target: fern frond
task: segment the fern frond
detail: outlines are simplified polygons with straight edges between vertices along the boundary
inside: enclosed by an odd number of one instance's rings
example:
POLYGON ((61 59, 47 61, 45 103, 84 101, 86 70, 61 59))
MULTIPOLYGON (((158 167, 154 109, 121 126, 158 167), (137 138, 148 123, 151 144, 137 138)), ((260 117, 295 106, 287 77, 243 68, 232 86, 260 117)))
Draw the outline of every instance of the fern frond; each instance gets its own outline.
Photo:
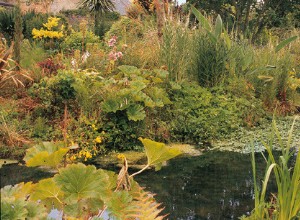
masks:
POLYGON ((159 215, 162 211, 165 208, 160 208, 161 204, 156 202, 154 198, 154 194, 152 194, 143 190, 144 189, 138 186, 132 193, 133 199, 130 206, 131 208, 131 214, 129 219, 150 220, 162 220, 167 216, 165 215, 159 215))

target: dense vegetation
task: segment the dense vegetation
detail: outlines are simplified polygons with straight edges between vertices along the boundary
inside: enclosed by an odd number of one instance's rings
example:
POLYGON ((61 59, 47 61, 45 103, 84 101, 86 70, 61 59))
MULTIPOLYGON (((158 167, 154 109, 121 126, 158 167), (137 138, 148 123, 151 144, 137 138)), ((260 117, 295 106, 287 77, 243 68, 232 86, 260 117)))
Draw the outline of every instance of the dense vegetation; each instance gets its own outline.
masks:
MULTIPOLYGON (((109 0, 102 8, 101 1, 83 1, 82 8, 74 11, 66 11, 56 15, 37 13, 33 11, 22 14, 17 7, 13 9, 0 8, 0 27, 1 33, 0 56, 0 157, 22 159, 27 148, 43 141, 63 141, 64 150, 57 152, 58 156, 65 159, 65 163, 90 162, 98 155, 113 151, 142 150, 142 145, 138 138, 143 137, 166 143, 187 143, 200 146, 229 138, 242 127, 247 129, 265 124, 273 114, 282 117, 300 113, 300 70, 299 3, 295 1, 243 1, 191 1, 199 10, 188 3, 178 8, 171 4, 163 5, 158 1, 149 4, 145 1, 136 1, 128 10, 128 16, 121 16, 114 12, 108 12, 112 7, 109 0), (89 16, 88 9, 93 10, 89 16)), ((116 200, 121 198, 129 203, 137 200, 137 195, 129 195, 116 192, 118 188, 114 185, 109 190, 115 189, 116 200)), ((97 205, 104 203, 113 211, 114 207, 113 200, 105 200, 105 195, 101 201, 89 201, 97 205)), ((54 188, 64 180, 57 175, 49 184, 54 188)), ((2 192, 17 197, 24 196, 14 193, 18 188, 9 188, 2 192)), ((40 150, 48 162, 47 157, 59 148, 52 149, 48 151, 40 150)), ((32 204, 24 204, 20 202, 19 206, 26 207, 26 215, 31 212, 32 204)), ((72 202, 66 212, 73 213, 74 206, 72 202)), ((83 169, 95 169, 82 165, 71 165, 83 169)), ((35 151, 29 148, 25 160, 29 153, 35 151)), ((138 191, 140 196, 144 197, 144 192, 138 191)), ((32 188, 30 184, 22 187, 32 188)))

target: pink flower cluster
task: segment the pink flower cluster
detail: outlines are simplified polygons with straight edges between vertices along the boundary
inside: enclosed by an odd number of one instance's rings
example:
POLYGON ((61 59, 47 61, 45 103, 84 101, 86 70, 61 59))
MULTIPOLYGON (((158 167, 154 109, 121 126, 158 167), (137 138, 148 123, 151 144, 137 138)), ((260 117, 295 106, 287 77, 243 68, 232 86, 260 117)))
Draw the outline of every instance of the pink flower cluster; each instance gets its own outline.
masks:
POLYGON ((114 47, 117 40, 117 36, 112 36, 112 37, 108 42, 108 46, 110 47, 114 47))
POLYGON ((111 51, 109 54, 109 59, 114 61, 118 60, 118 59, 123 57, 123 54, 120 50, 119 52, 111 51))

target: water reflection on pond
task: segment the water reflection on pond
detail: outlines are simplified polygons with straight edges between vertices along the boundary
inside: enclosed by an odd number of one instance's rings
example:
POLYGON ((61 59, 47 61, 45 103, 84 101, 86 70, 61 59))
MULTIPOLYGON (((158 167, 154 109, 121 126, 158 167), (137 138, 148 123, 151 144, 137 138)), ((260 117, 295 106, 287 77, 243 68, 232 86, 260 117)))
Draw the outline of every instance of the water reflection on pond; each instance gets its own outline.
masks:
MULTIPOLYGON (((137 177, 138 182, 148 190, 157 194, 156 199, 165 206, 165 213, 169 213, 169 219, 180 219, 184 220, 197 219, 238 219, 241 215, 249 213, 253 208, 254 200, 253 183, 251 163, 251 158, 249 154, 243 155, 243 154, 228 152, 210 152, 199 157, 179 158, 170 161, 168 165, 158 172, 149 171, 142 175, 137 177)), ((257 157, 258 174, 261 178, 264 172, 265 164, 262 157, 257 157)))
MULTIPOLYGON (((169 214, 168 219, 173 220, 178 220, 209 219, 213 220, 224 219, 238 219, 241 215, 249 213, 253 209, 254 199, 251 157, 249 154, 243 154, 228 152, 208 152, 203 155, 195 157, 180 157, 172 160, 158 172, 151 170, 136 176, 136 180, 149 191, 155 193, 157 201, 164 204, 165 208, 164 213, 169 214)), ((36 182, 40 179, 47 178, 55 174, 44 172, 36 168, 29 168, 12 164, 1 167, 1 187, 11 184, 22 182, 32 181, 36 182)), ((261 155, 257 155, 257 174, 261 180, 265 170, 266 164, 261 155)), ((270 191, 275 191, 274 185, 270 191)), ((111 168, 116 171, 115 167, 111 168)))

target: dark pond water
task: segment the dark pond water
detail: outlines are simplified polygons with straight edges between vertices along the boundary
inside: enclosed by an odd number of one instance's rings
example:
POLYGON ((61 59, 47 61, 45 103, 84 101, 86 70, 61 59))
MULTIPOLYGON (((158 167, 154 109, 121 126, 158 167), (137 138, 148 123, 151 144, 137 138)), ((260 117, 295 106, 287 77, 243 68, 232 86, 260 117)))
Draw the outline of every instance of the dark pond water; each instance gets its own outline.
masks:
MULTIPOLYGON (((157 194, 156 199, 165 206, 165 213, 169 213, 169 219, 179 220, 206 219, 237 219, 242 215, 251 212, 254 206, 254 197, 251 158, 249 154, 243 154, 228 152, 210 152, 199 157, 185 158, 179 158, 170 161, 168 165, 158 172, 149 171, 143 175, 137 177, 136 180, 148 190, 157 194)), ((261 155, 257 155, 257 168, 259 178, 262 180, 266 164, 261 155)), ((274 186, 270 185, 270 190, 276 190, 274 186)))
MULTIPOLYGON (((136 177, 137 181, 148 190, 156 194, 156 198, 158 202, 162 203, 165 208, 164 212, 169 214, 168 218, 176 220, 211 219, 211 220, 224 219, 238 219, 241 215, 249 213, 253 208, 254 200, 253 183, 251 163, 251 158, 249 154, 243 154, 228 152, 208 152, 201 156, 197 157, 181 157, 172 160, 158 172, 148 171, 136 177)), ((1 173, 1 187, 10 184, 15 184, 24 181, 37 181, 40 179, 49 177, 53 175, 39 170, 35 168, 28 168, 23 166, 11 165, 5 165, 0 169, 1 173)), ((257 155, 257 163, 258 175, 261 180, 265 169, 265 163, 262 157, 257 155)), ((275 190, 274 186, 271 186, 271 191, 275 190)))

